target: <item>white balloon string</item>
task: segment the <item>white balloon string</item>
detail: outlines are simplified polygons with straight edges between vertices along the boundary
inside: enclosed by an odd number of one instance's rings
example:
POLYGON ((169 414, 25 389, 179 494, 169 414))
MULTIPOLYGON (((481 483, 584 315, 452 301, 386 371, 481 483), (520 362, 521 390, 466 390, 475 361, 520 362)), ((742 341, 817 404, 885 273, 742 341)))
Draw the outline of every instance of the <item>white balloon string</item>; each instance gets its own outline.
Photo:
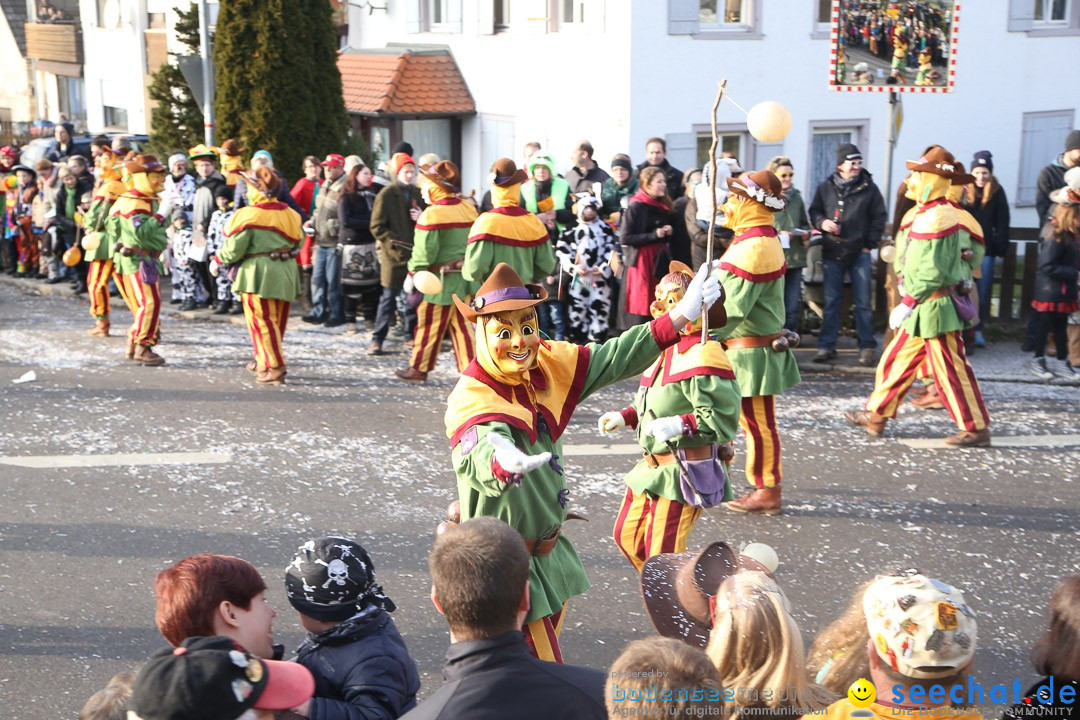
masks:
POLYGON ((748 114, 748 111, 740 105, 733 99, 731 98, 729 94, 725 94, 724 98, 733 104, 737 108, 745 114, 748 114))

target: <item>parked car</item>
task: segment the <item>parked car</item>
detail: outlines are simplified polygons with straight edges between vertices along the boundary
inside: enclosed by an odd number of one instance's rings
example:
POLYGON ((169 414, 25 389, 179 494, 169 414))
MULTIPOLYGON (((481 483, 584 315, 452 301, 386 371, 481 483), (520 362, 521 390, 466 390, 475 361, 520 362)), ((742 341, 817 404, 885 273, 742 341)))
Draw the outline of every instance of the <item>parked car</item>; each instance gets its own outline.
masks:
MULTIPOLYGON (((48 149, 54 141, 52 136, 33 139, 21 148, 20 163, 32 168, 38 161, 44 157, 48 149)), ((93 139, 98 134, 78 134, 73 137, 73 154, 82 155, 89 159, 91 155, 90 146, 93 139)), ((118 135, 124 135, 128 138, 131 149, 141 153, 148 142, 148 135, 131 135, 123 133, 107 133, 107 137, 112 138, 118 135)))

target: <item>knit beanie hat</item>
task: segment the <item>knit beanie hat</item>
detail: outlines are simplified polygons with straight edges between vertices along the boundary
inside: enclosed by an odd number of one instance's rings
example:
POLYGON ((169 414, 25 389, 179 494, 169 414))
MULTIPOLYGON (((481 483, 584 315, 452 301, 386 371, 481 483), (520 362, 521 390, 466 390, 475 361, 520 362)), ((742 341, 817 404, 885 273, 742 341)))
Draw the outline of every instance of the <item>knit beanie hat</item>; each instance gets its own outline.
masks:
POLYGON ((168 168, 170 172, 172 172, 174 165, 179 162, 183 162, 186 165, 188 161, 188 156, 183 153, 175 153, 169 157, 168 162, 168 168))
POLYGON ((288 600, 297 611, 314 619, 331 622, 346 620, 372 604, 390 613, 397 607, 375 582, 373 563, 364 548, 354 541, 339 537, 326 537, 308 542, 299 547, 292 561, 286 569, 285 582, 288 600))
POLYGON ((836 151, 836 165, 838 166, 849 160, 862 159, 862 155, 858 148, 853 144, 849 143, 844 143, 839 146, 836 151))
POLYGON ((1073 130, 1068 133, 1065 142, 1065 152, 1080 149, 1080 130, 1073 130))
POLYGON ((255 160, 257 158, 264 158, 267 164, 269 164, 272 168, 273 164, 273 160, 272 156, 270 152, 264 149, 260 149, 255 152, 252 156, 252 160, 255 160))
POLYGON ((414 155, 414 149, 412 145, 406 141, 401 141, 394 145, 391 151, 391 155, 402 153, 410 156, 414 155))
POLYGON ((612 168, 619 167, 632 172, 633 168, 630 158, 624 154, 616 154, 613 158, 610 165, 612 168))
POLYGON ((979 167, 985 167, 989 172, 993 173, 993 164, 991 151, 986 150, 982 150, 975 153, 971 164, 973 170, 979 167))

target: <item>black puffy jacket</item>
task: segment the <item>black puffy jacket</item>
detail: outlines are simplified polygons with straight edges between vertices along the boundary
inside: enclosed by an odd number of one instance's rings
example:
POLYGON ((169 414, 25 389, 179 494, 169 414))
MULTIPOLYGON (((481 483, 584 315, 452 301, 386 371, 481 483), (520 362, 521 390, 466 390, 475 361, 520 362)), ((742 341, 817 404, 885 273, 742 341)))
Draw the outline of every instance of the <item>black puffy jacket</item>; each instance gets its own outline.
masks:
POLYGON ((308 637, 298 650, 297 661, 309 669, 315 677, 315 692, 309 707, 308 720, 394 720, 415 707, 415 697, 420 687, 417 667, 409 655, 404 641, 389 614, 380 610, 372 616, 356 620, 349 620, 321 634, 308 637))
POLYGON ((1004 189, 992 178, 989 199, 985 199, 984 190, 972 185, 966 187, 960 204, 970 212, 981 225, 985 244, 986 256, 1003 257, 1006 253, 1009 241, 1010 210, 1004 189))
POLYGON ((1077 300, 1077 277, 1080 264, 1080 253, 1074 240, 1056 241, 1052 236, 1041 239, 1040 243, 1033 299, 1038 302, 1049 302, 1053 303, 1070 302, 1077 300))
POLYGON ((866 249, 875 249, 879 245, 886 221, 887 212, 881 192, 873 181, 870 173, 864 169, 851 183, 843 184, 836 172, 817 186, 809 211, 812 226, 822 231, 822 253, 825 260, 841 260, 856 255, 866 249), (836 235, 824 232, 821 224, 826 220, 835 220, 840 226, 840 233, 836 235))

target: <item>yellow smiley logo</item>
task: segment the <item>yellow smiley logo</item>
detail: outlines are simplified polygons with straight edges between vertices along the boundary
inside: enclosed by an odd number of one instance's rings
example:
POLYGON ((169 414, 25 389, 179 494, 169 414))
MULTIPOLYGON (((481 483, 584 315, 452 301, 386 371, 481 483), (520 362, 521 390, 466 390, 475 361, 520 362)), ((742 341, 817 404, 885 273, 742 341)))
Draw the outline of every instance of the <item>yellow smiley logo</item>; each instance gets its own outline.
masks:
POLYGON ((848 697, 851 703, 859 708, 865 708, 873 704, 876 698, 876 688, 871 682, 861 677, 849 687, 848 693, 848 697))

